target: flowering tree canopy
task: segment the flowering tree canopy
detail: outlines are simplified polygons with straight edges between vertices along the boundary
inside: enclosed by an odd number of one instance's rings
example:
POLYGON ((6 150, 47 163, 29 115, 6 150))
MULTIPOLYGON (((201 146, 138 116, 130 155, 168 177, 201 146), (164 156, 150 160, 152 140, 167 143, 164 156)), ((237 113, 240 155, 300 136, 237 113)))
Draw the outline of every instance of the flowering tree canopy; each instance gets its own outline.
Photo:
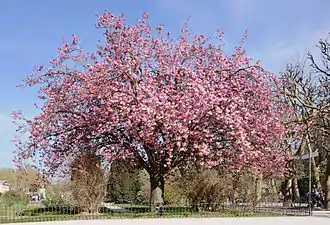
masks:
MULTIPOLYGON (((279 143, 285 132, 285 127, 280 120, 281 114, 279 107, 275 107, 272 97, 271 85, 268 81, 269 73, 247 56, 241 47, 237 47, 235 53, 229 56, 223 53, 221 44, 214 45, 203 35, 193 35, 185 25, 177 39, 171 38, 170 34, 164 32, 161 25, 152 30, 146 12, 134 26, 126 24, 123 16, 117 17, 105 11, 99 18, 98 28, 104 30, 104 42, 100 41, 97 46, 97 51, 91 54, 85 53, 80 49, 77 37, 73 35, 73 41, 59 48, 57 57, 51 61, 51 68, 42 67, 35 69, 34 73, 25 80, 28 86, 40 86, 39 97, 43 102, 40 115, 31 120, 26 120, 20 112, 13 112, 13 118, 24 123, 17 122, 21 133, 28 132, 29 137, 27 142, 17 141, 18 149, 15 160, 17 164, 37 155, 46 173, 53 173, 81 154, 81 149, 90 149, 107 161, 122 159, 132 160, 147 170, 150 175, 152 188, 162 186, 164 175, 172 168, 183 164, 188 161, 197 161, 207 166, 224 168, 234 172, 247 171, 257 173, 268 173, 279 172, 285 167, 285 154, 279 143)), ((216 38, 221 43, 222 32, 216 38)))

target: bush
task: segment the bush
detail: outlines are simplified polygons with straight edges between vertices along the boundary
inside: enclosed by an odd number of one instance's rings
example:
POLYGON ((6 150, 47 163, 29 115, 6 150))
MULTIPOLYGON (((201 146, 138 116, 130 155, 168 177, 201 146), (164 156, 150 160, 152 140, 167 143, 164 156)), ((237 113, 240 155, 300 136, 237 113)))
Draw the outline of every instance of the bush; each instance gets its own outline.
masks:
POLYGON ((104 199, 106 191, 107 179, 107 172, 106 168, 102 163, 101 158, 94 151, 87 149, 82 149, 81 155, 76 159, 75 159, 71 165, 71 180, 69 186, 71 190, 71 197, 72 197, 70 202, 77 206, 85 213, 98 213, 98 208, 104 199))
POLYGON ((2 202, 7 205, 9 206, 20 205, 26 205, 29 203, 29 199, 28 198, 25 194, 25 193, 21 191, 11 190, 6 192, 1 196, 1 198, 2 202))
POLYGON ((146 181, 142 170, 136 169, 129 166, 126 161, 117 161, 112 163, 108 182, 107 199, 109 202, 113 202, 127 204, 135 203, 136 204, 148 202, 147 200, 150 194, 145 195, 145 182, 149 183, 149 178, 147 174, 147 179, 146 181))
POLYGON ((183 191, 181 187, 177 184, 176 183, 172 183, 168 182, 169 183, 165 183, 165 196, 164 200, 165 204, 173 205, 177 204, 181 204, 181 203, 183 199, 183 191))
POLYGON ((42 200, 41 202, 44 206, 49 207, 53 207, 60 206, 69 205, 65 203, 64 200, 60 199, 45 199, 47 200, 42 200))
POLYGON ((200 204, 202 204, 204 208, 208 208, 225 201, 227 196, 226 197, 226 192, 230 184, 230 176, 217 170, 200 167, 199 168, 192 164, 188 164, 180 170, 173 170, 171 176, 168 177, 166 186, 165 195, 165 199, 167 203, 180 204, 184 203, 195 207, 200 204))
POLYGON ((69 185, 68 183, 64 183, 62 184, 58 183, 58 184, 48 186, 46 189, 46 199, 42 201, 42 204, 47 207, 67 206, 69 206, 71 205, 69 199, 69 198, 67 195, 69 185))

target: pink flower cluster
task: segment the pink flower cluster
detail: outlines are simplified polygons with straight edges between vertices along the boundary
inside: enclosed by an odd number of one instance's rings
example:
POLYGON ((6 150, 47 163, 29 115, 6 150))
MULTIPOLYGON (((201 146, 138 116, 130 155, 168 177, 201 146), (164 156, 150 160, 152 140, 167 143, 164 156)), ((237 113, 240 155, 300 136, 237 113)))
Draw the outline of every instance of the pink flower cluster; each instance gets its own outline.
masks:
MULTIPOLYGON (((123 16, 118 17, 105 11, 99 18, 98 28, 104 30, 104 41, 99 42, 96 53, 86 55, 78 48, 78 40, 75 35, 71 44, 66 42, 59 49, 58 57, 50 61, 52 65, 50 69, 41 68, 25 80, 29 85, 40 85, 40 99, 44 100, 40 115, 27 123, 29 138, 28 143, 22 143, 18 149, 16 162, 38 155, 47 171, 54 171, 79 154, 81 149, 86 147, 92 149, 105 159, 112 161, 120 158, 133 159, 146 168, 160 167, 166 171, 188 160, 197 161, 212 167, 219 167, 235 172, 244 171, 258 173, 278 173, 282 171, 286 162, 286 154, 281 143, 286 129, 279 117, 282 108, 275 107, 271 90, 271 85, 266 79, 271 75, 246 55, 240 46, 231 56, 226 56, 222 51, 222 46, 211 45, 204 35, 193 36, 186 26, 182 31, 180 37, 176 39, 164 34, 164 28, 159 26, 154 30, 150 27, 147 13, 133 26, 126 24, 123 16)), ((19 115, 13 114, 14 119, 20 119, 19 115)), ((220 41, 223 34, 219 32, 218 37, 220 41)))

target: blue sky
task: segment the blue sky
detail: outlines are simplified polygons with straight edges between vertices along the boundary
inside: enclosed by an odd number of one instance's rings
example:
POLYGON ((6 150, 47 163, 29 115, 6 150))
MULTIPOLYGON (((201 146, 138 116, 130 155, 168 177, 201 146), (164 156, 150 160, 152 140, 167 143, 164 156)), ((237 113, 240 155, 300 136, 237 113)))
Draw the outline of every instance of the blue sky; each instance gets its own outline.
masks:
POLYGON ((166 29, 175 35, 186 20, 190 17, 190 26, 196 33, 204 33, 208 36, 212 36, 218 27, 222 27, 225 33, 225 39, 227 46, 231 47, 238 44, 246 28, 250 35, 245 46, 249 55, 259 59, 266 68, 274 72, 282 70, 286 62, 300 58, 306 50, 316 51, 313 47, 321 37, 325 37, 330 30, 330 15, 328 11, 330 4, 330 0, 217 0, 206 0, 202 1, 192 0, 147 0, 133 1, 123 0, 119 1, 111 0, 58 0, 54 1, 46 0, 31 0, 27 1, 9 0, 0 0, 0 145, 0 167, 11 166, 12 152, 15 146, 9 141, 15 134, 15 128, 11 121, 11 111, 22 108, 26 115, 31 117, 37 113, 33 106, 35 99, 35 90, 19 89, 15 87, 23 78, 31 73, 33 66, 45 63, 56 55, 56 49, 61 43, 61 36, 70 38, 72 34, 76 34, 85 49, 92 50, 101 34, 94 28, 96 21, 95 13, 101 13, 104 9, 117 14, 124 13, 128 18, 128 22, 134 22, 144 11, 148 11, 153 25, 164 24, 166 29))

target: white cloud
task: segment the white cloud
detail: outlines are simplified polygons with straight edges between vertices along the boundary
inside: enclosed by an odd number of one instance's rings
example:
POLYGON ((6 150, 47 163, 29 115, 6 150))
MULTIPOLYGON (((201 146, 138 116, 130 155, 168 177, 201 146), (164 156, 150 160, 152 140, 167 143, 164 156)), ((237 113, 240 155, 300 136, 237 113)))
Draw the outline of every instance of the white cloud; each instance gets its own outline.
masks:
POLYGON ((297 31, 296 37, 285 40, 275 40, 277 39, 270 40, 263 45, 262 48, 253 51, 254 55, 259 59, 270 69, 274 72, 278 72, 283 69, 288 62, 297 62, 298 58, 302 58, 306 56, 306 52, 309 51, 314 55, 318 55, 320 53, 316 47, 319 39, 326 36, 328 32, 327 29, 315 31, 315 30, 302 29, 297 31))
POLYGON ((329 30, 330 18, 325 10, 326 6, 321 4, 321 0, 301 0, 298 5, 295 1, 280 0, 272 2, 261 0, 234 0, 228 1, 224 0, 210 1, 166 0, 157 0, 155 3, 165 11, 180 13, 186 16, 191 16, 191 24, 193 29, 198 32, 206 32, 209 37, 218 25, 223 26, 225 30, 225 41, 227 46, 235 46, 239 41, 245 29, 248 29, 249 37, 245 46, 248 54, 260 60, 267 68, 274 72, 280 71, 288 61, 294 61, 304 56, 307 50, 317 54, 318 50, 315 46, 320 38, 325 36, 329 30), (317 12, 319 16, 315 16, 317 12))

